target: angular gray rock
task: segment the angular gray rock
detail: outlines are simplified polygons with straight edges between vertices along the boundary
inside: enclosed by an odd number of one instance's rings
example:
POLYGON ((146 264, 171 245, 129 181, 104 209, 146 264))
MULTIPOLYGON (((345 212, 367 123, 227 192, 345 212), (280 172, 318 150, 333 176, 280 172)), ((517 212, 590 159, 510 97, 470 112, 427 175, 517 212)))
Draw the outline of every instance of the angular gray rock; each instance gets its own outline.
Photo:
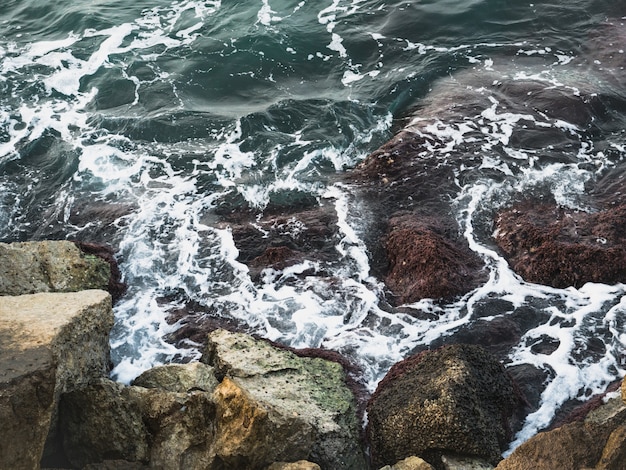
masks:
POLYGON ((207 349, 201 361, 214 365, 218 378, 225 377, 214 393, 219 424, 216 439, 216 454, 228 466, 239 468, 263 468, 276 461, 288 461, 308 460, 318 464, 323 468, 360 470, 367 467, 359 442, 359 425, 356 415, 355 399, 345 383, 345 372, 340 364, 318 358, 302 358, 291 352, 273 347, 267 341, 256 340, 248 335, 217 330, 209 334, 207 349))
POLYGON ((74 243, 67 241, 43 241, 5 244, 0 242, 0 295, 18 295, 42 292, 72 292, 90 289, 98 289, 107 290, 111 273, 111 269, 109 264, 96 256, 83 254, 74 243))
POLYGON ((511 379, 505 372, 501 364, 490 354, 479 346, 467 345, 454 345, 431 351, 426 351, 396 364, 382 381, 368 404, 368 432, 374 463, 378 465, 391 464, 412 455, 419 456, 435 466, 441 466, 441 454, 454 454, 483 458, 491 464, 497 464, 511 437, 508 421, 521 403, 511 379))
POLYGON ((5 296, 0 298, 0 424, 0 468, 23 469, 34 469, 39 468, 47 436, 55 430, 57 405, 60 395, 106 373, 109 362, 109 332, 113 324, 110 294, 99 289, 76 293, 44 293, 16 296, 5 296))
POLYGON ((213 448, 215 429, 215 407, 210 393, 199 391, 184 393, 171 392, 157 387, 148 389, 136 386, 125 386, 106 379, 63 395, 60 407, 60 425, 65 453, 72 465, 77 468, 98 464, 107 460, 117 460, 148 465, 152 468, 175 469, 216 469, 213 448))

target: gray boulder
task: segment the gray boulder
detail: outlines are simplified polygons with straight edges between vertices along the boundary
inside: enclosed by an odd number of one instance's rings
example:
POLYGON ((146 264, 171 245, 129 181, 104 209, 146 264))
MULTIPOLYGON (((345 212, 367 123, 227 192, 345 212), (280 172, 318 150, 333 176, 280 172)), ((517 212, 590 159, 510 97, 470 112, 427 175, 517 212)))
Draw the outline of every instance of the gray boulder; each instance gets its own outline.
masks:
POLYGON ((171 392, 186 393, 194 390, 208 392, 213 392, 218 384, 213 368, 201 362, 194 362, 186 364, 169 364, 152 368, 144 372, 135 379, 132 384, 138 386, 146 388, 154 388, 171 392))
POLYGON ((214 443, 216 416, 212 393, 217 384, 212 367, 201 363, 160 365, 143 373, 133 382, 133 386, 125 386, 104 378, 63 395, 60 406, 61 428, 64 452, 70 462, 76 467, 111 465, 115 462, 121 462, 125 465, 147 465, 152 468, 179 469, 201 468, 209 470, 220 468, 215 460, 214 443))
POLYGON ((106 373, 109 361, 109 332, 113 324, 110 294, 100 290, 90 290, 78 293, 44 293, 16 296, 5 296, 0 299, 0 424, 0 468, 23 469, 34 469, 39 468, 47 436, 55 433, 57 405, 61 394, 74 389, 106 373))

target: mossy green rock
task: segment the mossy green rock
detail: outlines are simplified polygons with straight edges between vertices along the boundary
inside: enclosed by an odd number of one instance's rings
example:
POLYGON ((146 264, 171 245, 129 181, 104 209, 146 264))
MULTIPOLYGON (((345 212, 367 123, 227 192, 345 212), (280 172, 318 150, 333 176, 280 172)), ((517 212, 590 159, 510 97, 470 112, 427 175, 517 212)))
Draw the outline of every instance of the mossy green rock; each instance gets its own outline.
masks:
MULTIPOLYGON (((228 391, 224 385, 221 390, 223 397, 242 396, 246 399, 239 400, 246 406, 258 411, 259 416, 268 416, 276 422, 276 429, 262 425, 268 432, 279 433, 281 427, 300 430, 280 437, 274 436, 275 442, 283 438, 287 444, 290 439, 300 439, 290 447, 301 449, 297 455, 289 455, 289 460, 306 459, 319 464, 322 468, 345 469, 362 469, 367 467, 359 442, 359 427, 354 396, 345 383, 345 372, 340 364, 320 358, 300 357, 289 351, 274 347, 269 342, 255 339, 248 335, 217 330, 209 334, 207 349, 202 361, 215 367, 218 378, 226 377, 232 379, 228 391), (307 436, 310 429, 311 439, 307 436)), ((234 413, 239 412, 229 403, 217 400, 218 417, 221 409, 234 413)), ((229 447, 228 453, 241 455, 247 453, 245 449, 233 449, 229 447)), ((268 454, 267 459, 283 460, 285 456, 268 454)), ((225 460, 229 455, 222 455, 225 460)))
POLYGON ((67 241, 40 241, 42 242, 0 243, 0 295, 20 295, 41 292, 73 292, 91 289, 98 289, 107 290, 111 273, 109 264, 96 256, 84 254, 74 243, 67 241))

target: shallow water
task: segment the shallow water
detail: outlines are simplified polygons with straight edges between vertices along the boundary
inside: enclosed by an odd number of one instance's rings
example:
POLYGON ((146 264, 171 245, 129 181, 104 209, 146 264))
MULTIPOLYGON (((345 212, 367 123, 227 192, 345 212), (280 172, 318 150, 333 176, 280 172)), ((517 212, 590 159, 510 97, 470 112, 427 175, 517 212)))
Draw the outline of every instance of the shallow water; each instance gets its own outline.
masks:
MULTIPOLYGON (((115 378, 126 383, 155 363, 198 356, 197 348, 178 349, 162 339, 176 327, 164 321, 168 312, 189 301, 245 324, 263 336, 297 347, 324 347, 342 352, 363 367, 365 381, 371 391, 393 363, 465 325, 530 308, 547 319, 527 332, 508 356, 507 365, 531 364, 548 373, 539 408, 529 416, 514 446, 549 424, 556 410, 567 400, 595 395, 626 372, 623 355, 626 338, 624 285, 586 284, 580 288, 557 289, 525 282, 511 271, 490 240, 492 213, 524 194, 546 193, 565 206, 591 211, 584 186, 611 173, 614 180, 621 174, 626 145, 623 132, 626 89, 623 71, 626 28, 620 25, 626 9, 620 2, 598 1, 539 2, 510 5, 496 0, 387 2, 364 0, 220 2, 195 0, 165 1, 61 0, 45 5, 38 1, 7 0, 0 7, 0 235, 3 241, 64 238, 106 242, 119 248, 119 261, 130 292, 115 308, 116 324, 112 339, 115 378), (456 166, 453 200, 457 219, 472 249, 486 261, 490 275, 486 284, 448 305, 426 299, 395 313, 384 306, 384 286, 371 274, 366 245, 369 212, 353 187, 337 181, 390 137, 417 106, 415 129, 436 139, 428 157, 442 159, 468 145, 476 152, 475 165, 456 166), (303 193, 335 208, 340 234, 334 242, 340 261, 305 263, 281 271, 267 270, 257 283, 240 261, 230 230, 219 213, 251 207, 259 213, 303 193), (488 88, 498 81, 513 87, 530 77, 563 95, 589 102, 587 120, 572 123, 551 109, 523 110, 488 88), (486 105, 448 113, 449 105, 477 93, 487 97, 486 105), (483 307, 494 299, 505 300, 506 310, 487 316, 483 307), (532 346, 548 339, 559 346, 550 354, 539 354, 532 346), (523 139, 530 123, 542 133, 523 139), (600 338, 602 355, 587 345, 600 338)), ((302 230, 296 221, 283 227, 286 233, 302 230)))

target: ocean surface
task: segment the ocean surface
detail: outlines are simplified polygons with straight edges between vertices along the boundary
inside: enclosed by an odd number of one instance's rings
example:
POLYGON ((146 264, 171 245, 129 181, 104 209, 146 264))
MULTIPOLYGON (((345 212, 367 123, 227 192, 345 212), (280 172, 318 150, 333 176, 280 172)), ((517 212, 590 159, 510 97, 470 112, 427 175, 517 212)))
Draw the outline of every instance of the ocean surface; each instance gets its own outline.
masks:
MULTIPOLYGON (((531 308, 546 315, 546 322, 526 332, 504 361, 508 367, 526 363, 548 372, 540 402, 512 444, 512 448, 549 424, 564 402, 592 397, 626 374, 626 285, 590 284, 563 290, 525 282, 515 275, 484 233, 482 215, 507 204, 508 195, 542 186, 561 205, 586 211, 583 195, 586 183, 623 170, 626 140, 625 1, 593 0, 510 2, 499 0, 422 0, 393 2, 373 0, 250 0, 245 2, 189 0, 1 0, 0 5, 0 240, 8 242, 51 238, 106 242, 115 247, 128 292, 115 308, 116 323, 111 340, 115 379, 126 383, 153 364, 199 357, 197 343, 178 349, 163 339, 178 327, 165 321, 169 313, 188 302, 244 324, 261 336, 295 347, 323 347, 341 352, 361 366, 365 383, 371 391, 394 362, 477 319, 473 308, 486 299, 501 298, 511 310, 531 308), (444 102, 449 85, 440 85, 455 76, 461 86, 476 87, 531 77, 567 95, 608 97, 592 129, 547 116, 539 125, 567 138, 567 146, 512 141, 509 137, 529 119, 492 98, 490 107, 464 121, 480 124, 479 164, 470 178, 459 178, 455 207, 459 224, 471 248, 486 262, 490 275, 484 285, 452 303, 425 300, 405 306, 402 313, 381 307, 385 286, 370 273, 362 213, 355 209, 353 189, 338 179, 389 139, 420 104, 444 102), (287 200, 300 193, 334 206, 340 234, 335 242, 340 261, 328 266, 308 262, 281 270, 268 270, 255 282, 239 259, 230 228, 219 218, 225 204, 235 212, 239 203, 262 213, 269 204, 287 200), (532 346, 547 342, 554 346, 550 352, 532 346), (333 271, 333 284, 323 272, 333 271)), ((468 127, 441 119, 431 130, 450 149, 464 144, 468 127)), ((287 233, 302 230, 296 221, 281 228, 287 233)), ((479 318, 487 323, 499 315, 479 318)))

